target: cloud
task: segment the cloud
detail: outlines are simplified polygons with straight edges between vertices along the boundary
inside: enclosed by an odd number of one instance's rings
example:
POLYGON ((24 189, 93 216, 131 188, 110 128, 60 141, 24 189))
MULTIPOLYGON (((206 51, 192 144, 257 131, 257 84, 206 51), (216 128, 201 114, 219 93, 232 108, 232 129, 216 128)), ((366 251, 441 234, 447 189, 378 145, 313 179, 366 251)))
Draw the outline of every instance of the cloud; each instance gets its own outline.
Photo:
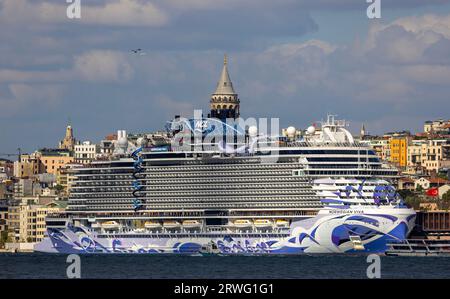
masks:
POLYGON ((427 32, 433 32, 439 34, 441 34, 447 38, 450 38, 450 15, 441 15, 428 14, 420 16, 413 16, 401 18, 397 20, 392 23, 393 24, 401 26, 406 30, 418 34, 423 34, 427 32))
MULTIPOLYGON (((0 24, 14 28, 21 28, 25 34, 41 31, 56 35, 55 32, 65 34, 57 40, 67 43, 66 48, 78 47, 90 37, 90 44, 97 40, 112 39, 107 43, 114 43, 133 40, 138 46, 150 49, 203 49, 212 47, 221 48, 233 48, 251 47, 269 42, 264 37, 298 36, 317 30, 317 26, 307 11, 291 0, 283 0, 276 3, 266 0, 254 1, 211 1, 207 2, 195 1, 178 2, 138 0, 114 0, 82 1, 81 19, 70 20, 66 16, 67 4, 52 0, 3 0, 0 9, 0 24), (102 29, 101 34, 95 31, 102 29), (221 18, 217 19, 219 13, 221 18)), ((55 42, 50 39, 38 41, 45 45, 55 42)), ((36 34, 30 34, 31 39, 36 34)))
POLYGON ((388 62, 392 64, 413 63, 420 63, 429 62, 436 59, 436 55, 438 55, 439 62, 448 61, 446 53, 450 48, 450 15, 441 16, 428 14, 420 17, 405 17, 388 24, 375 24, 370 27, 366 41, 361 49, 362 55, 369 55, 378 60, 388 62))
POLYGON ((0 69, 0 83, 69 83, 78 80, 89 82, 121 82, 129 80, 133 77, 134 72, 131 65, 128 61, 126 55, 120 52, 109 50, 92 50, 73 57, 73 64, 68 66, 64 69, 54 70, 27 70, 5 69, 0 69))
POLYGON ((337 47, 325 41, 317 40, 308 40, 308 41, 300 43, 284 44, 278 45, 271 47, 264 52, 270 53, 285 57, 304 54, 308 49, 314 52, 319 51, 325 54, 329 54, 333 52, 337 47))
POLYGON ((450 62, 448 57, 450 41, 445 33, 450 27, 446 21, 449 16, 427 16, 427 21, 434 18, 435 22, 421 22, 412 29, 405 25, 409 23, 408 17, 391 23, 371 26, 364 42, 338 46, 319 40, 283 43, 273 46, 256 55, 246 55, 243 79, 245 83, 241 89, 242 111, 246 111, 248 106, 259 111, 258 104, 264 102, 264 110, 270 113, 273 111, 288 118, 310 119, 319 113, 334 112, 356 122, 365 120, 369 123, 381 122, 377 127, 378 133, 382 132, 380 128, 387 128, 393 124, 393 119, 403 120, 414 114, 414 120, 430 118, 450 109, 450 102, 447 95, 450 94, 450 62), (383 118, 391 121, 383 123, 383 118), (245 99, 244 94, 251 99, 245 99))
POLYGON ((46 71, 28 70, 4 69, 0 69, 0 83, 37 83, 60 82, 66 82, 74 78, 70 70, 50 70, 46 71))
MULTIPOLYGON (((163 2, 174 8, 185 10, 210 10, 214 9, 218 10, 229 9, 241 9, 245 7, 255 7, 259 5, 266 7, 290 4, 294 4, 303 9, 328 10, 366 9, 368 5, 366 1, 356 0, 342 0, 338 1, 334 0, 281 0, 277 1, 269 0, 248 0, 244 1, 240 0, 217 0, 213 1, 207 0, 161 0, 158 2, 163 2)), ((449 3, 449 0, 429 0, 425 1, 421 0, 383 0, 382 4, 384 8, 407 8, 449 3)))
POLYGON ((83 6, 83 22, 90 24, 98 24, 120 26, 156 26, 158 27, 164 25, 168 22, 168 15, 151 2, 147 2, 128 0, 120 0, 117 2, 112 2, 108 1, 104 6, 83 6))
MULTIPOLYGON (((274 91, 278 91, 284 96, 291 96, 295 94, 305 87, 321 86, 323 82, 323 79, 327 77, 328 69, 328 62, 326 57, 334 52, 337 47, 323 41, 313 40, 296 43, 285 43, 270 47, 261 53, 255 56, 253 63, 257 65, 258 71, 255 71, 256 77, 252 79, 264 80, 268 89, 274 91)), ((253 86, 262 84, 250 81, 253 86)))
MULTIPOLYGON (((56 126, 63 128, 69 114, 75 124, 80 138, 95 141, 118 128, 136 131, 160 129, 167 119, 178 113, 189 114, 194 108, 207 108, 221 70, 224 51, 229 55, 229 69, 234 85, 241 99, 242 116, 280 117, 283 126, 291 125, 303 127, 331 112, 358 124, 365 122, 369 131, 379 133, 399 127, 421 127, 420 121, 440 116, 450 109, 448 98, 450 91, 450 60, 449 15, 426 15, 413 8, 427 4, 446 3, 450 1, 425 1, 411 0, 383 1, 383 7, 408 7, 413 9, 394 11, 400 14, 419 13, 417 17, 403 17, 388 23, 383 19, 378 22, 369 22, 369 31, 360 30, 344 33, 362 35, 357 42, 347 42, 348 38, 330 38, 321 26, 337 26, 333 14, 317 23, 309 12, 337 11, 353 17, 360 11, 364 14, 367 2, 358 0, 284 0, 275 2, 271 0, 225 1, 137 0, 128 5, 122 0, 83 1, 82 20, 69 20, 65 17, 65 1, 0 0, 0 39, 8 42, 0 43, 0 127, 14 127, 9 135, 1 134, 0 139, 23 135, 21 128, 30 134, 29 144, 42 144, 42 131, 53 132, 56 126), (148 55, 140 56, 129 53, 132 48, 143 48, 148 55)), ((366 25, 364 15, 353 26, 366 25)), ((62 138, 58 133, 47 140, 62 138)))
POLYGON ((127 0, 99 1, 95 4, 82 1, 81 10, 81 19, 77 20, 71 20, 67 18, 67 9, 69 4, 49 1, 13 0, 2 0, 0 3, 0 23, 31 23, 52 24, 77 22, 77 24, 98 25, 129 26, 161 26, 167 23, 168 17, 165 13, 152 3, 147 1, 127 0))
POLYGON ((190 102, 175 100, 171 98, 166 95, 158 95, 155 100, 156 100, 155 106, 165 112, 166 112, 166 116, 168 120, 172 118, 175 115, 182 115, 187 116, 192 115, 194 109, 194 105, 190 102))
POLYGON ((17 116, 19 114, 23 115, 29 113, 31 108, 34 113, 41 110, 55 109, 61 103, 65 88, 65 86, 60 84, 31 84, 16 83, 12 84, 8 84, 3 92, 0 92, 0 105, 3 109, 0 109, 0 116, 9 118, 17 116))
POLYGON ((38 85, 16 84, 12 84, 9 86, 12 95, 17 99, 24 101, 41 101, 43 100, 50 103, 59 100, 63 89, 61 85, 42 85, 36 86, 38 85))
MULTIPOLYGON (((226 13, 228 20, 239 21, 234 15, 243 12, 247 15, 247 20, 252 20, 251 15, 268 16, 274 12, 282 10, 287 14, 290 10, 300 14, 306 10, 325 11, 357 9, 364 11, 368 4, 360 0, 281 0, 275 2, 271 0, 216 0, 212 1, 208 0, 97 0, 88 2, 82 0, 82 19, 76 20, 76 24, 89 25, 145 27, 160 27, 172 24, 179 18, 185 19, 199 12, 211 12, 211 14, 226 13)), ((47 0, 0 0, 0 23, 13 24, 73 24, 74 20, 69 20, 66 15, 68 5, 65 1, 47 0)), ((428 5, 449 4, 450 0, 391 0, 382 2, 385 9, 418 7, 428 5)), ((410 26, 415 26, 412 21, 410 26)))
POLYGON ((411 65, 413 66, 408 66, 401 70, 405 77, 408 78, 418 83, 433 85, 442 85, 447 87, 450 86, 450 65, 411 65))
POLYGON ((133 75, 133 70, 123 53, 106 50, 94 50, 75 57, 74 68, 84 81, 85 80, 95 82, 109 82, 113 81, 117 82, 129 80, 133 75))

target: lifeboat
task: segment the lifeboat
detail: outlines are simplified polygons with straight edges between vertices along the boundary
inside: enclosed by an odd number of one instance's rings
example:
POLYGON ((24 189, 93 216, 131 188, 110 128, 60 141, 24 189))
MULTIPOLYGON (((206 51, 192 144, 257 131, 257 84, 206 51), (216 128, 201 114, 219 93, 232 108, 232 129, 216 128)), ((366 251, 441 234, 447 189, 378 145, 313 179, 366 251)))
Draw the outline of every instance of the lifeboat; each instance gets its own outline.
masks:
POLYGON ((182 223, 183 227, 186 228, 196 228, 201 227, 202 224, 203 223, 197 220, 184 220, 182 223))
POLYGON ((178 228, 180 227, 180 223, 176 221, 164 221, 163 226, 165 227, 163 228, 172 229, 178 228))
POLYGON ((152 229, 161 228, 161 223, 160 223, 156 221, 146 221, 144 225, 144 227, 148 229, 152 229))
POLYGON ((107 229, 118 229, 120 225, 119 224, 118 222, 114 221, 106 221, 108 222, 104 222, 101 224, 102 228, 107 229))
POLYGON ((276 220, 276 226, 279 227, 289 227, 289 221, 288 221, 284 219, 280 219, 276 220))
POLYGON ((252 227, 252 221, 247 219, 237 219, 239 220, 235 220, 233 224, 234 224, 235 227, 242 228, 252 227))
POLYGON ((258 219, 254 221, 254 226, 259 228, 263 228, 272 227, 272 221, 271 221, 267 219, 258 219))

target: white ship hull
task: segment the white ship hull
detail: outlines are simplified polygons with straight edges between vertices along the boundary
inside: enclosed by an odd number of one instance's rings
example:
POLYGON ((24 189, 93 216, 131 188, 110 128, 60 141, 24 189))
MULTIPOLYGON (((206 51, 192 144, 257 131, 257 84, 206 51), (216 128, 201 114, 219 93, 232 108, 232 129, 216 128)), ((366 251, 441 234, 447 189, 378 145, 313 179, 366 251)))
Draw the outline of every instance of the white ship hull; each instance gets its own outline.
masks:
POLYGON ((70 225, 63 229, 50 228, 47 237, 35 247, 35 251, 66 253, 126 253, 159 254, 169 253, 180 254, 192 254, 201 253, 203 248, 212 245, 219 254, 291 254, 314 253, 341 253, 370 252, 377 253, 384 252, 388 241, 406 239, 414 224, 415 212, 409 208, 390 206, 373 206, 367 207, 353 206, 345 209, 333 208, 324 208, 314 217, 304 220, 293 221, 289 229, 283 233, 277 232, 261 232, 253 231, 242 233, 233 232, 204 234, 196 232, 160 233, 149 232, 146 234, 136 233, 101 235, 89 231, 84 227, 77 227, 70 225), (358 240, 362 247, 357 245, 354 240, 358 240))

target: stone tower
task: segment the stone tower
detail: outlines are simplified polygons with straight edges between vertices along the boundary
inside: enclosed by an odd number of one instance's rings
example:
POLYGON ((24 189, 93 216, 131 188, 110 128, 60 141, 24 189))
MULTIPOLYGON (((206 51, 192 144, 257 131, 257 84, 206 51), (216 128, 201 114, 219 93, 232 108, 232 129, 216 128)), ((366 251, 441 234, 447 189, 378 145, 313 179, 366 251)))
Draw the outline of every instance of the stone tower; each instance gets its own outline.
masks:
POLYGON ((228 73, 227 64, 227 57, 225 54, 223 67, 221 75, 217 85, 216 91, 212 94, 210 102, 210 116, 216 118, 222 119, 223 120, 227 118, 238 118, 240 114, 239 110, 240 108, 240 101, 237 94, 234 90, 230 77, 228 73))
POLYGON ((60 140, 59 147, 61 149, 67 149, 71 151, 75 150, 74 149, 75 143, 75 139, 73 136, 73 130, 71 126, 72 125, 68 125, 66 129, 66 133, 64 138, 61 142, 60 140))
POLYGON ((366 131, 365 126, 363 123, 360 131, 360 139, 363 140, 366 135, 366 131))

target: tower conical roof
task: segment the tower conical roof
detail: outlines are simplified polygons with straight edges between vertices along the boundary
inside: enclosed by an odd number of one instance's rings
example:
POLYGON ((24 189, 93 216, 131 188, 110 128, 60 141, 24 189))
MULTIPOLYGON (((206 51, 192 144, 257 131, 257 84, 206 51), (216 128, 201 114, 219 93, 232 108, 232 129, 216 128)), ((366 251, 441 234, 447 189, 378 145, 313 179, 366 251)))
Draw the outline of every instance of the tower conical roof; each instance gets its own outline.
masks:
POLYGON ((235 95, 236 93, 233 88, 233 86, 230 77, 228 73, 227 64, 227 58, 225 54, 224 59, 224 63, 221 75, 217 85, 216 91, 213 93, 216 95, 235 95))

